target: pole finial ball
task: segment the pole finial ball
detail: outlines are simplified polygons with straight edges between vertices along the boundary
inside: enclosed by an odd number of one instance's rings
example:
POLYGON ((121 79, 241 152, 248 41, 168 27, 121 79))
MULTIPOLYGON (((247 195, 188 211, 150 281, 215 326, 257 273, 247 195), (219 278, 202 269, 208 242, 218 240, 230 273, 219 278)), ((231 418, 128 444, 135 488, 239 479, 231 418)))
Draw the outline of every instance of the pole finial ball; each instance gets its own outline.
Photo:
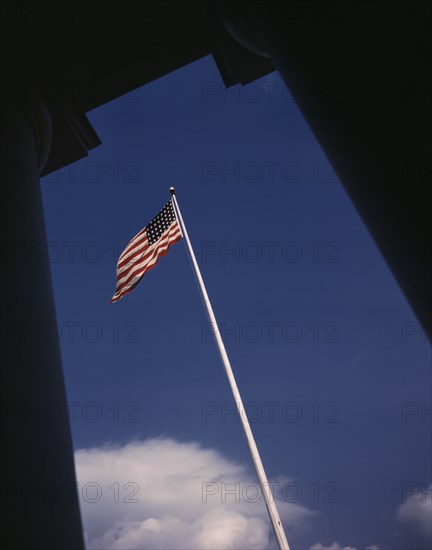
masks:
POLYGON ((175 189, 174 187, 170 187, 169 190, 169 191, 171 194, 175 194, 175 189))

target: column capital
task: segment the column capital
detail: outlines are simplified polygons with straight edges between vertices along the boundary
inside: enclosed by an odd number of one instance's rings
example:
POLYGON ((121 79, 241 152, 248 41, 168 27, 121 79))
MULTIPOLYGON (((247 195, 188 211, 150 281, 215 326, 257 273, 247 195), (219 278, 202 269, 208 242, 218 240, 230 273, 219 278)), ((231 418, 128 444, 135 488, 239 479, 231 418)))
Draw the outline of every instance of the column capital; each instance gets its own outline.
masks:
POLYGON ((39 170, 39 174, 42 172, 48 161, 51 150, 53 137, 52 126, 53 128, 51 113, 43 97, 39 95, 32 95, 19 102, 18 106, 25 114, 31 126, 35 140, 39 170))
POLYGON ((41 94, 27 84, 21 83, 13 88, 15 93, 9 93, 2 97, 2 110, 10 108, 17 109, 25 118, 32 132, 36 149, 37 161, 39 172, 41 174, 48 161, 51 151, 53 140, 53 124, 50 109, 41 94))
POLYGON ((256 4, 244 6, 244 2, 239 0, 220 1, 220 8, 219 15, 225 28, 234 40, 251 52, 258 56, 266 58, 271 58, 265 47, 256 33, 248 17, 248 11, 254 11, 258 13, 270 9, 266 4, 256 4))

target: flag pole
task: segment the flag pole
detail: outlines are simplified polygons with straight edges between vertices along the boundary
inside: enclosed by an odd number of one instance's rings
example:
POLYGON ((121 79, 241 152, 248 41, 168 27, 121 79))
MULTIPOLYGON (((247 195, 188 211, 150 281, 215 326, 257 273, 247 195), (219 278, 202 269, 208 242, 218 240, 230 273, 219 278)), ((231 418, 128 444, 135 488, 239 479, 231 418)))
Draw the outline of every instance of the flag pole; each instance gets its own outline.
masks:
POLYGON ((231 389, 243 427, 250 452, 256 471, 264 498, 267 509, 280 550, 290 550, 280 518, 270 488, 262 462, 260 457, 240 394, 224 344, 204 283, 179 207, 175 194, 175 189, 171 186, 170 191, 173 201, 180 223, 203 299, 209 320, 214 330, 214 334, 219 351, 230 385, 231 389))

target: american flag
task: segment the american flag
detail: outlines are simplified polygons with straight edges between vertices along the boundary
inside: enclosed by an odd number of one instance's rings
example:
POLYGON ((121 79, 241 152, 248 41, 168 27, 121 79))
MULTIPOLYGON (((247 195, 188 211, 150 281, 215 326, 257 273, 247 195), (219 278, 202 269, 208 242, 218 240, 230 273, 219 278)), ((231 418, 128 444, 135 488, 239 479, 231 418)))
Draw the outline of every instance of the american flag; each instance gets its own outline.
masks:
POLYGON ((156 264, 160 256, 166 255, 171 245, 179 241, 183 237, 173 206, 171 199, 150 223, 139 232, 128 244, 118 259, 117 268, 117 284, 115 293, 111 300, 112 303, 118 300, 130 292, 135 288, 146 272, 153 268, 156 264))

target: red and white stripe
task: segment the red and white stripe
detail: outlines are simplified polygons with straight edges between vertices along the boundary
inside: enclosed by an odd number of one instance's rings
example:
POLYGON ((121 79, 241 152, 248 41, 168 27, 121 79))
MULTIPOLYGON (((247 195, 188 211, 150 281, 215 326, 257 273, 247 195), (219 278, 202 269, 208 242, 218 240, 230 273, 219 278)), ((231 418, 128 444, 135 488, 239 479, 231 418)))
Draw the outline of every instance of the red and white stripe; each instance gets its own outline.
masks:
POLYGON ((112 303, 118 300, 133 290, 142 278, 144 274, 155 266, 159 258, 167 254, 170 247, 181 239, 183 235, 177 220, 174 220, 158 241, 150 245, 147 238, 146 228, 140 231, 128 244, 118 259, 117 268, 117 284, 115 293, 111 300, 112 303))

